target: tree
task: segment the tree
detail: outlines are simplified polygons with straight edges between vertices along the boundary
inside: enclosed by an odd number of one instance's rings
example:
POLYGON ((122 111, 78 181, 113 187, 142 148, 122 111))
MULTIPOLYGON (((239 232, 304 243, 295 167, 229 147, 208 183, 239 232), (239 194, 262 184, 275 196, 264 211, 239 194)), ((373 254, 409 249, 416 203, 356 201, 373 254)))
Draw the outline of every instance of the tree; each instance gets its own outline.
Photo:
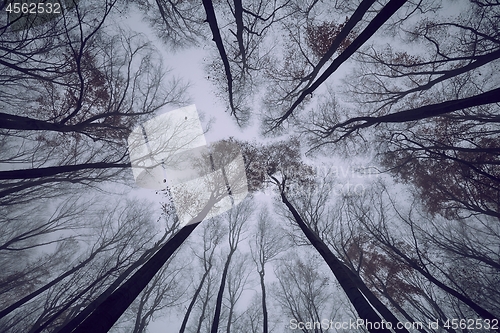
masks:
POLYGON ((260 73, 268 67, 270 48, 266 45, 273 32, 273 27, 290 15, 287 8, 291 1, 257 1, 244 3, 240 0, 224 3, 214 3, 208 0, 203 2, 208 24, 216 46, 217 55, 208 65, 208 77, 216 83, 219 95, 223 100, 231 114, 240 126, 248 125, 251 114, 251 106, 254 101, 254 94, 259 92, 260 80, 260 73), (216 9, 224 14, 220 19, 216 16, 216 9))
MULTIPOLYGON (((251 200, 247 199, 231 210, 226 213, 225 219, 227 219, 228 227, 228 236, 229 252, 228 252, 222 273, 217 296, 211 330, 212 333, 217 333, 219 328, 223 297, 224 291, 226 287, 226 283, 232 258, 235 253, 242 238, 247 228, 246 224, 252 213, 251 200)), ((231 315, 229 318, 229 324, 231 320, 231 315)))
MULTIPOLYGON (((286 68, 291 74, 292 80, 299 82, 291 85, 287 85, 278 96, 269 98, 267 102, 270 113, 276 107, 279 111, 278 116, 268 116, 265 122, 272 130, 280 126, 299 106, 303 102, 345 62, 388 20, 389 20, 394 13, 404 5, 406 1, 389 1, 357 36, 341 54, 340 53, 316 80, 316 77, 327 62, 335 53, 341 44, 353 38, 349 34, 371 6, 374 2, 366 0, 362 2, 341 30, 328 48, 328 50, 316 66, 309 58, 307 54, 301 47, 301 41, 297 38, 298 49, 297 54, 301 54, 304 59, 302 64, 294 65, 289 65, 293 58, 294 54, 289 54, 288 61, 284 63, 287 67, 296 68, 291 71, 286 68), (312 67, 308 75, 306 67, 312 67)), ((318 46, 314 46, 313 51, 317 53, 318 46)), ((284 81, 283 77, 277 77, 278 81, 284 81)), ((297 35, 294 31, 290 35, 292 36, 297 35)), ((272 95, 276 92, 271 90, 272 95)))
POLYGON ((26 29, 20 37, 18 32, 9 30, 7 25, 2 31, 2 48, 6 50, 1 57, 3 68, 0 78, 3 94, 0 128, 3 148, 0 159, 8 168, 0 171, 1 189, 1 205, 28 202, 34 197, 50 197, 70 189, 70 184, 90 185, 112 179, 121 180, 123 170, 129 167, 126 139, 132 128, 166 105, 185 102, 184 91, 186 86, 174 78, 169 78, 157 51, 142 36, 121 30, 115 31, 103 27, 113 14, 115 2, 104 4, 104 14, 94 8, 102 5, 92 2, 79 5, 61 18, 55 19, 46 24, 26 29), (16 145, 22 149, 13 149, 16 145), (43 54, 43 61, 38 57, 43 54))
POLYGON ((128 323, 132 321, 133 333, 145 333, 150 322, 158 312, 163 312, 167 309, 175 307, 181 304, 180 300, 186 290, 182 282, 187 277, 182 274, 185 271, 186 265, 181 265, 179 257, 185 257, 185 254, 174 254, 156 275, 131 306, 129 307, 116 326, 129 326, 128 323))
POLYGON ((325 317, 334 320, 338 309, 335 303, 329 302, 335 296, 330 283, 330 279, 322 273, 321 268, 322 266, 317 257, 310 255, 302 259, 297 253, 290 252, 281 259, 276 273, 278 280, 273 287, 273 295, 289 318, 294 319, 288 322, 290 329, 294 330, 298 328, 293 326, 294 322, 309 323, 305 328, 298 327, 304 332, 323 332, 329 329, 320 324, 325 317), (319 323, 319 325, 313 323, 319 323))
MULTIPOLYGON (((281 142, 258 148, 246 146, 244 150, 250 170, 256 170, 249 177, 260 181, 260 186, 264 186, 266 182, 276 189, 281 200, 292 216, 294 221, 308 241, 318 252, 328 265, 356 310, 360 317, 370 322, 380 322, 381 319, 373 307, 377 308, 384 316, 387 321, 392 323, 396 330, 403 332, 407 330, 397 328, 397 319, 369 290, 349 269, 328 247, 324 240, 306 223, 289 197, 291 193, 299 192, 299 188, 313 188, 314 181, 310 177, 313 173, 310 167, 300 161, 299 142, 295 140, 296 146, 292 148, 281 142)), ((381 331, 389 330, 382 326, 381 331)))
POLYGON ((262 323, 262 333, 269 333, 268 323, 267 296, 265 280, 265 265, 276 259, 279 254, 284 251, 284 242, 280 230, 273 226, 274 221, 270 216, 269 210, 265 206, 259 213, 255 234, 254 235, 253 242, 250 243, 252 258, 256 265, 260 283, 261 293, 262 323))
MULTIPOLYGON (((173 306, 186 306, 179 332, 232 331, 271 332, 277 330, 274 304, 268 300, 274 292, 283 312, 298 321, 317 322, 325 316, 337 319, 346 315, 372 322, 389 321, 393 326, 379 331, 408 332, 397 325, 399 321, 426 322, 437 320, 441 326, 453 319, 499 319, 498 241, 499 195, 498 105, 499 7, 497 1, 457 1, 452 12, 441 1, 415 2, 402 0, 316 1, 318 0, 115 1, 65 1, 64 11, 59 16, 7 14, 0 22, 0 157, 0 250, 0 330, 16 332, 67 332, 146 331, 148 324, 173 306), (184 126, 173 128, 158 119, 164 108, 186 101, 182 82, 171 78, 164 66, 168 53, 195 46, 203 55, 206 74, 235 122, 242 127, 259 118, 259 140, 269 135, 283 135, 269 144, 242 142, 246 135, 176 154, 184 126), (334 180, 317 173, 320 163, 354 166, 353 160, 335 159, 371 151, 370 169, 379 171, 387 186, 363 182, 363 193, 336 194, 334 180), (164 172, 165 191, 159 190, 167 223, 150 217, 152 205, 136 205, 108 193, 130 188, 133 179, 125 174, 131 166, 138 185, 155 172, 164 172), (238 214, 248 202, 236 205, 250 191, 271 195, 278 213, 238 220, 238 214), (168 50, 152 44, 125 17, 140 14, 168 50), (284 240, 293 253, 278 261, 284 240), (228 225, 210 218, 227 210, 228 225), (168 174, 192 172, 189 183, 168 174), (272 267, 279 281, 270 289, 268 274, 272 267), (335 307, 325 295, 341 298, 341 305, 335 307), (100 190, 105 192, 104 200, 90 201, 100 190), (247 293, 253 302, 245 308, 241 301, 247 293), (323 262, 327 264, 334 278, 323 272, 323 262), (156 135, 168 138, 156 146, 156 135), (227 229, 229 245, 221 246, 227 229), (337 296, 330 282, 342 289, 337 296), (258 269, 251 270, 250 257, 258 269), (205 219, 206 229, 197 228, 205 219)), ((457 331, 454 327, 416 327, 420 332, 457 331)), ((303 331, 325 331, 314 324, 303 331)))
POLYGON ((482 214, 498 218, 500 217, 498 203, 499 184, 497 130, 495 124, 481 124, 464 121, 459 124, 452 118, 439 118, 430 126, 426 128, 414 128, 406 133, 396 132, 391 133, 393 137, 390 141, 391 148, 381 158, 384 167, 392 171, 401 181, 415 186, 416 191, 420 193, 426 205, 428 211, 433 214, 440 214, 450 219, 463 218, 470 214, 482 214), (410 173, 409 168, 418 171, 410 173))
POLYGON ((497 6, 483 6, 478 3, 464 3, 459 15, 435 15, 436 9, 421 13, 417 21, 401 21, 396 26, 401 27, 402 39, 421 48, 417 53, 406 48, 374 42, 360 50, 356 59, 357 65, 345 81, 344 90, 356 107, 344 103, 337 97, 335 101, 328 100, 318 107, 311 125, 305 126, 314 149, 334 144, 338 147, 351 143, 372 146, 379 154, 378 161, 382 167, 404 182, 413 184, 424 200, 429 212, 453 218, 463 217, 469 214, 483 214, 498 217, 498 161, 497 154, 498 120, 496 115, 499 87, 491 78, 496 71, 496 63, 500 55, 498 47, 498 29, 492 15, 496 15, 497 6))
POLYGON ((359 202, 355 204, 353 211, 356 217, 377 241, 392 260, 397 260, 423 276, 431 283, 445 292, 459 300, 466 305, 478 315, 484 318, 493 319, 497 317, 494 312, 482 305, 480 300, 473 299, 466 290, 456 284, 454 279, 449 279, 450 276, 444 272, 443 268, 445 264, 432 257, 432 253, 427 250, 421 243, 417 236, 415 229, 416 225, 411 215, 405 217, 396 210, 395 216, 408 225, 408 240, 402 240, 391 233, 388 221, 388 208, 383 196, 379 196, 374 201, 371 209, 359 202))
MULTIPOLYGON (((106 252, 115 249, 122 250, 123 244, 131 240, 130 221, 122 222, 116 230, 109 230, 106 224, 111 224, 113 219, 118 215, 119 206, 108 212, 99 209, 95 214, 101 218, 97 225, 86 225, 78 219, 78 215, 82 214, 85 209, 87 216, 89 215, 88 207, 89 202, 80 203, 73 198, 71 198, 62 204, 57 212, 53 215, 49 221, 27 232, 22 232, 5 243, 4 249, 10 251, 22 251, 32 248, 41 247, 56 242, 64 243, 65 240, 72 240, 71 252, 76 253, 79 245, 74 243, 78 241, 82 241, 86 240, 94 243, 77 260, 78 263, 49 282, 13 303, 3 309, 0 313, 0 319, 11 312, 79 271, 89 265, 92 261, 106 252), (100 232, 97 235, 97 240, 92 239, 96 236, 92 234, 77 238, 74 236, 59 238, 53 241, 49 241, 31 240, 33 238, 44 236, 63 231, 66 232, 74 230, 84 231, 86 227, 95 229, 100 232), (19 242, 25 242, 30 239, 33 245, 12 247, 19 242)), ((8 286, 17 297, 22 294, 14 286, 8 286)), ((62 246, 56 251, 59 255, 68 251, 62 246)), ((27 222, 17 220, 18 233, 21 229, 20 222, 27 222)), ((48 270, 50 263, 42 261, 48 270)), ((25 291, 29 290, 23 283, 21 286, 25 291)), ((8 296, 4 294, 4 299, 8 299, 8 296)), ((72 260, 71 256, 65 260, 72 260)), ((36 259, 40 262, 40 257, 36 259)), ((44 275, 50 275, 45 272, 44 275)), ((31 224, 30 228, 34 228, 31 224)), ((9 275, 4 272, 7 277, 9 275)))
MULTIPOLYGON (((222 238, 225 234, 226 228, 219 228, 218 220, 212 219, 204 223, 203 232, 203 255, 195 254, 198 258, 203 268, 203 273, 184 315, 182 323, 180 328, 179 333, 183 333, 186 329, 187 324, 192 312, 205 284, 205 281, 210 278, 209 274, 211 273, 215 260, 214 256, 216 248, 222 243, 222 238)), ((203 310, 202 317, 204 314, 203 310)))
POLYGON ((234 207, 234 196, 247 192, 247 186, 244 175, 246 171, 239 162, 239 148, 233 141, 226 142, 222 141, 213 145, 212 149, 201 154, 190 165, 198 170, 199 177, 197 181, 204 184, 203 188, 208 191, 206 200, 193 200, 193 194, 181 187, 177 187, 178 195, 183 196, 185 205, 189 205, 193 218, 164 244, 156 253, 143 264, 138 264, 139 268, 128 280, 115 290, 103 294, 86 309, 88 317, 82 315, 64 326, 59 332, 85 332, 89 330, 96 332, 107 332, 134 300, 148 284, 167 261, 180 247, 187 238, 209 213, 213 209, 218 209, 219 202, 228 197, 234 207))
MULTIPOLYGON (((121 202, 114 209, 104 208, 96 209, 93 213, 97 220, 91 225, 86 225, 87 235, 76 237, 69 243, 61 242, 54 254, 33 257, 48 269, 40 271, 39 281, 31 287, 26 288, 30 282, 21 280, 18 286, 11 285, 3 300, 12 300, 2 311, 3 323, 19 330, 30 331, 41 331, 47 327, 53 329, 76 314, 75 310, 87 304, 89 300, 109 285, 114 275, 123 273, 154 237, 153 228, 153 222, 145 209, 139 207, 139 203, 121 202), (80 243, 89 242, 91 245, 89 249, 82 248, 80 243), (27 296, 26 291, 30 292, 27 296)), ((5 278, 10 279, 9 272, 5 272, 5 278)), ((88 208, 87 213, 92 216, 88 208)))

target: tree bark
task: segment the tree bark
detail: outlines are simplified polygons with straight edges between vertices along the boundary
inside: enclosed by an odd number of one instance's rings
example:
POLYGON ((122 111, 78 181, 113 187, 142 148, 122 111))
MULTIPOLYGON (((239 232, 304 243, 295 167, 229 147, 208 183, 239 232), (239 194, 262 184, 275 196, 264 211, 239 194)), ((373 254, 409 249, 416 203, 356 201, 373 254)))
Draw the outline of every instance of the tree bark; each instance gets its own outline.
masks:
POLYGON ((229 267, 232 256, 234 253, 235 249, 231 249, 228 256, 227 260, 226 260, 222 276, 220 284, 216 301, 216 304, 214 316, 211 329, 211 333, 218 333, 219 324, 220 320, 220 316, 222 307, 222 302, 223 294, 225 287, 226 280, 229 267))
POLYGON ((259 271, 261 289, 262 293, 262 301, 263 321, 263 333, 268 333, 268 316, 266 300, 266 291, 264 277, 264 271, 260 272, 259 271))
POLYGON ((348 46, 346 50, 340 54, 324 72, 309 88, 305 89, 288 110, 279 119, 274 127, 278 126, 285 121, 305 98, 306 96, 311 94, 332 74, 362 46, 368 39, 372 37, 385 22, 407 1, 405 0, 390 0, 387 4, 376 16, 352 43, 348 46))
MULTIPOLYGON (((182 229, 174 236, 146 263, 128 280, 120 287, 102 302, 74 331, 76 333, 86 333, 90 332, 99 333, 105 333, 109 331, 114 324, 151 280, 164 264, 199 224, 201 222, 197 222, 186 226, 182 229)), ((65 332, 62 329, 60 333, 65 332)))
POLYGON ((205 271, 196 290, 188 307, 185 314, 180 328, 179 333, 184 333, 190 314, 202 289, 205 280, 209 273, 209 269, 205 271))
MULTIPOLYGON (((364 297, 359 290, 356 284, 346 270, 342 262, 333 254, 322 240, 308 228, 292 204, 287 200, 285 193, 281 190, 281 197, 283 202, 291 212, 303 233, 323 258, 332 271, 353 305, 361 319, 373 323, 381 323, 381 319, 364 297)), ((373 327, 368 331, 373 332, 379 332, 390 333, 391 331, 384 326, 377 330, 373 327)))
POLYGON ((67 165, 47 167, 40 168, 24 169, 0 171, 0 180, 25 179, 29 179, 47 177, 58 175, 62 173, 72 172, 90 169, 101 169, 122 168, 126 168, 131 167, 131 163, 114 163, 99 162, 95 163, 90 163, 71 165, 67 165))

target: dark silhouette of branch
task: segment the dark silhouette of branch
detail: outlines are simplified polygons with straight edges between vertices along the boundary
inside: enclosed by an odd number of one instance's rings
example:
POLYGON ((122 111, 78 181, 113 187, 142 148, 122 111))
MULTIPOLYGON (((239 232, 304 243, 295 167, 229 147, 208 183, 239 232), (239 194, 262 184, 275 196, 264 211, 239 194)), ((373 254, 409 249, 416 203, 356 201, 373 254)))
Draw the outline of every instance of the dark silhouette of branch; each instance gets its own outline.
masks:
MULTIPOLYGON (((300 228, 309 241, 323 258, 333 272, 339 283, 345 292, 361 318, 371 322, 381 322, 381 319, 359 290, 356 283, 346 270, 346 266, 331 252, 326 244, 312 231, 308 227, 293 205, 289 202, 284 191, 286 179, 281 182, 274 177, 270 176, 273 180, 280 188, 281 199, 291 213, 300 228)), ((373 330, 373 327, 369 332, 390 332, 390 330, 386 329, 373 330)))
POLYGON ((207 16, 206 20, 209 24, 213 37, 213 41, 215 42, 224 66, 225 73, 227 81, 228 88, 229 104, 231 108, 231 114, 234 115, 235 109, 233 98, 233 80, 230 68, 228 57, 224 47, 221 35, 219 29, 216 17, 214 8, 211 0, 203 0, 203 5, 207 16))
POLYGON ((0 171, 0 179, 4 180, 9 179, 29 179, 47 177, 58 175, 62 173, 65 173, 90 169, 100 169, 123 168, 127 168, 132 165, 129 163, 115 163, 100 162, 96 163, 91 163, 72 165, 66 165, 49 167, 28 169, 11 170, 5 171, 0 171))
POLYGON ((293 112, 306 97, 311 94, 332 74, 362 46, 368 39, 372 37, 383 24, 407 1, 405 0, 391 0, 376 16, 352 43, 348 46, 346 50, 340 54, 318 79, 309 87, 303 91, 297 99, 285 113, 277 119, 271 129, 275 129, 281 125, 293 112))
POLYGON ((101 303, 96 308, 75 330, 68 330, 64 327, 58 332, 62 333, 69 332, 81 333, 88 332, 107 332, 146 286, 165 263, 199 224, 200 222, 186 226, 177 233, 147 262, 122 285, 101 303))
POLYGON ((399 123, 411 121, 415 121, 437 116, 471 107, 500 102, 500 87, 478 95, 465 98, 434 104, 377 117, 356 117, 335 125, 323 132, 322 137, 326 138, 334 133, 333 132, 339 129, 343 129, 345 133, 339 138, 332 142, 337 142, 354 132, 360 129, 370 127, 382 123, 399 123))
MULTIPOLYGON (((382 109, 390 104, 396 103, 404 97, 410 94, 427 90, 439 83, 467 72, 480 67, 490 62, 500 58, 500 50, 496 51, 479 56, 472 57, 470 58, 475 60, 464 66, 454 69, 446 71, 411 72, 407 74, 403 74, 399 76, 414 75, 421 75, 444 74, 439 77, 430 81, 425 84, 403 91, 391 93, 395 96, 388 97, 386 102, 376 110, 382 109)), ((384 63, 383 59, 378 59, 379 62, 389 67, 393 67, 395 65, 388 63, 384 63)), ((418 66, 419 64, 414 65, 418 66)))

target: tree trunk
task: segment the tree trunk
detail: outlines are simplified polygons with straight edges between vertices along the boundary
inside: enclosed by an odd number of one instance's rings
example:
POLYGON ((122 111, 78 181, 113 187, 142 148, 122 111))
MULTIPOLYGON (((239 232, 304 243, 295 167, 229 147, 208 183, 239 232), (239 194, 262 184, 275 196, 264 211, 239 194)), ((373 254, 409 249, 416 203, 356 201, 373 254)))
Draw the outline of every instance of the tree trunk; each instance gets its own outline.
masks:
POLYGON ((201 222, 197 222, 186 226, 182 229, 174 236, 146 263, 127 281, 100 304, 96 308, 89 317, 84 320, 74 331, 76 333, 86 333, 90 332, 97 333, 105 333, 109 331, 114 324, 130 305, 165 263, 199 224, 201 222))
POLYGON ((190 314, 202 289, 205 280, 209 273, 209 269, 205 271, 199 284, 188 307, 183 319, 179 332, 180 333, 184 333, 190 314))
POLYGON ((225 75, 227 80, 228 89, 229 103, 231 108, 231 112, 234 113, 235 110, 233 98, 233 80, 230 68, 228 57, 224 47, 222 37, 220 33, 214 8, 211 0, 202 0, 203 5, 206 13, 206 22, 208 22, 212 33, 213 38, 212 39, 215 43, 217 47, 220 57, 223 63, 225 75))
POLYGON ((222 302, 223 294, 227 277, 227 275, 231 258, 234 253, 235 249, 231 249, 231 250, 225 263, 225 264, 221 280, 217 297, 215 311, 211 329, 211 333, 217 333, 219 325, 222 306, 222 302))
POLYGON ((25 179, 29 179, 55 176, 64 173, 91 169, 97 169, 126 168, 130 167, 132 165, 129 163, 114 163, 99 162, 95 163, 90 163, 71 165, 67 165, 47 167, 40 168, 26 169, 14 170, 0 171, 0 180, 25 179))
POLYGON ((366 285, 359 276, 350 270, 347 266, 343 264, 345 270, 351 277, 358 287, 358 288, 363 294, 370 303, 377 311, 377 312, 381 314, 387 322, 391 322, 393 327, 394 331, 402 333, 409 333, 407 329, 403 328, 397 329, 399 321, 395 316, 378 298, 366 285))
MULTIPOLYGON (((350 275, 346 270, 342 262, 333 254, 322 240, 308 228, 292 204, 287 199, 283 191, 281 191, 281 196, 282 200, 292 214, 304 234, 326 262, 332 271, 353 305, 361 319, 371 323, 382 323, 381 319, 364 297, 359 290, 356 283, 352 279, 350 275)), ((375 329, 374 327, 370 327, 369 332, 381 332, 390 333, 391 331, 384 326, 381 325, 380 329, 375 329)))
POLYGON ((264 271, 263 267, 261 272, 259 272, 261 289, 262 291, 262 301, 263 321, 263 333, 268 333, 268 316, 266 300, 266 293, 264 277, 264 271))

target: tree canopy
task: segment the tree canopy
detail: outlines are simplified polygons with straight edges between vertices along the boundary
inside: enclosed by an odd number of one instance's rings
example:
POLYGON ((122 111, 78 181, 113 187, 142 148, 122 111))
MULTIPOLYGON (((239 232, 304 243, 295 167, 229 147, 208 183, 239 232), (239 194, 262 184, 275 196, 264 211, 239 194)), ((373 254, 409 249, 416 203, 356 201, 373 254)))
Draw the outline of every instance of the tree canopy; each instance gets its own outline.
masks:
POLYGON ((498 330, 500 314, 500 2, 493 0, 374 1, 260 0, 126 0, 8 1, 0 2, 0 72, 0 320, 1 332, 157 332, 160 324, 172 332, 312 332, 343 331, 448 333, 498 330), (162 113, 188 106, 194 98, 203 114, 197 129, 208 137, 215 132, 224 139, 198 147, 177 147, 180 153, 168 151, 187 130, 157 120, 162 113), (162 176, 157 190, 141 189, 135 166, 156 174, 135 157, 152 160, 155 169, 190 178, 162 176), (178 162, 168 169, 164 155, 178 162), (164 134, 166 142, 155 146, 154 140, 164 134), (203 60, 192 64, 193 53, 203 60), (186 80, 193 73, 200 81, 186 80))

